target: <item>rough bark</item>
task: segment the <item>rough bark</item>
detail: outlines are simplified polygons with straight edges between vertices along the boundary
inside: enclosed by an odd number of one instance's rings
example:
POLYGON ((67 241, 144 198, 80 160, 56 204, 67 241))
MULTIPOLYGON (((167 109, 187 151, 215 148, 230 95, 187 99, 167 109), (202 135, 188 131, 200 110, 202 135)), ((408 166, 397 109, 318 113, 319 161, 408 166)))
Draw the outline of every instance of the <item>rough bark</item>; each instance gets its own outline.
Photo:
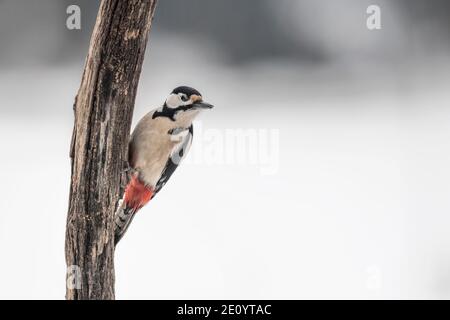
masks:
POLYGON ((66 299, 114 299, 114 225, 113 218, 116 205, 120 195, 121 178, 127 162, 127 147, 136 92, 148 36, 157 0, 102 0, 92 36, 81 84, 74 105, 75 120, 70 155, 72 162, 72 172, 65 247, 67 267, 75 266, 80 272, 76 286, 67 286, 66 299))

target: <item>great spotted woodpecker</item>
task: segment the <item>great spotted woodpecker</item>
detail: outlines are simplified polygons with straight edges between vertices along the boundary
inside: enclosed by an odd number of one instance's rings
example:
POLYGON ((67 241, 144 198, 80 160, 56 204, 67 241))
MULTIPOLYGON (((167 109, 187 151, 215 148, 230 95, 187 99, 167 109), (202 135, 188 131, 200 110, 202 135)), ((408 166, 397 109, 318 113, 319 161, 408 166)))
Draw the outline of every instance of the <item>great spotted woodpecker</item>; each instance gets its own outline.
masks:
POLYGON ((125 189, 124 195, 116 211, 115 218, 115 245, 119 242, 129 226, 137 211, 149 202, 161 189, 171 176, 189 149, 193 136, 193 126, 192 122, 201 110, 213 108, 213 106, 203 101, 201 94, 195 89, 186 86, 182 86, 174 89, 164 102, 163 106, 150 112, 141 119, 132 133, 129 145, 128 163, 133 170, 132 178, 125 189))

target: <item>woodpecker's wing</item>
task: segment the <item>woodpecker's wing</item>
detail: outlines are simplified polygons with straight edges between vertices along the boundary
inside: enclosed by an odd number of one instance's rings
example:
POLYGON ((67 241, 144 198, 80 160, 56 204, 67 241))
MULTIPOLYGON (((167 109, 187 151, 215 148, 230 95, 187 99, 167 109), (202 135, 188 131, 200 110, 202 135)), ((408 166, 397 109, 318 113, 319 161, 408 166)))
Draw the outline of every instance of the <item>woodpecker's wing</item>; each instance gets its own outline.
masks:
POLYGON ((193 124, 188 129, 188 133, 184 139, 176 146, 172 152, 171 156, 168 160, 155 187, 155 194, 159 192, 169 179, 189 150, 192 143, 193 135, 193 124))

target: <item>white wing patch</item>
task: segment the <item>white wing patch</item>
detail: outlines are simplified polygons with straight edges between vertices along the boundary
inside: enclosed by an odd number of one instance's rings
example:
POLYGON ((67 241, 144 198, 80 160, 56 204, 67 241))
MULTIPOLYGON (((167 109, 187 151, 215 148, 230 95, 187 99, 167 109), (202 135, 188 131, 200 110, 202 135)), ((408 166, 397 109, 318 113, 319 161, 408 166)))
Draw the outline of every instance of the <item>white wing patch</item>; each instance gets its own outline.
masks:
POLYGON ((171 159, 175 164, 179 164, 186 155, 189 150, 192 143, 192 128, 177 128, 170 130, 169 135, 170 133, 171 141, 176 143, 171 153, 171 159))
POLYGON ((168 134, 174 135, 174 139, 181 139, 174 147, 171 153, 171 155, 166 164, 156 185, 155 192, 156 193, 162 188, 169 179, 189 150, 192 143, 193 133, 193 129, 192 125, 188 128, 176 128, 171 130, 168 134))
POLYGON ((171 141, 178 143, 179 143, 185 140, 186 137, 190 134, 189 132, 189 128, 176 128, 169 131, 171 141))

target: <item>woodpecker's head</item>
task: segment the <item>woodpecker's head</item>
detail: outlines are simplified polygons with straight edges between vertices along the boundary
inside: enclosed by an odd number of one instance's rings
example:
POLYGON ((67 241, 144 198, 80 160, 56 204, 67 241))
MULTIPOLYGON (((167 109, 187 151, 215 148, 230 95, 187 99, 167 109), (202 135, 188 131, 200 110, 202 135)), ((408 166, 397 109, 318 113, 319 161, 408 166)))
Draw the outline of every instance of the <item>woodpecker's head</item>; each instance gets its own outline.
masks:
POLYGON ((158 110, 154 113, 153 118, 158 117, 164 116, 169 118, 174 121, 178 118, 183 116, 188 117, 193 117, 197 114, 202 110, 209 109, 213 108, 213 106, 203 101, 201 94, 195 89, 187 86, 181 86, 174 89, 169 95, 165 101, 163 107, 158 110))

